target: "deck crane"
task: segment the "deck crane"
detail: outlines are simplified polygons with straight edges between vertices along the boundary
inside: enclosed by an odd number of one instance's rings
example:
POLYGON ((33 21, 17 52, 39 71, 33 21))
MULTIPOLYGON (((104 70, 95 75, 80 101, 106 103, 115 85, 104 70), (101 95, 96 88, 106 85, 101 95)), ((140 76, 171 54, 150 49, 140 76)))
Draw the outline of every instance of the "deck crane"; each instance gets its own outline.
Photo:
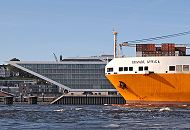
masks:
POLYGON ((53 54, 56 62, 58 62, 58 59, 56 55, 55 54, 54 52, 53 54))
POLYGON ((119 44, 118 57, 122 57, 122 47, 125 46, 132 47, 136 47, 136 44, 129 44, 128 42, 124 42, 119 44))

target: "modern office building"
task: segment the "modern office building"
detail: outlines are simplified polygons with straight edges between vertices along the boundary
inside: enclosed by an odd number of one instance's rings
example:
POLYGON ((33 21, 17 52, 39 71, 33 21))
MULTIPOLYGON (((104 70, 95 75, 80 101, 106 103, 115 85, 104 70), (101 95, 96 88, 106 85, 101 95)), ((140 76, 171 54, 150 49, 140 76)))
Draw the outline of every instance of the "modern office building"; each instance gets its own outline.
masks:
POLYGON ((105 69, 104 70, 105 66, 113 57, 112 55, 101 55, 103 56, 85 57, 81 57, 69 58, 61 59, 61 61, 49 62, 40 62, 18 61, 10 61, 9 64, 19 69, 36 77, 45 81, 48 85, 57 86, 58 86, 60 91, 66 93, 72 93, 76 92, 83 93, 100 94, 104 93, 111 94, 117 94, 117 92, 106 78, 104 73, 105 69))

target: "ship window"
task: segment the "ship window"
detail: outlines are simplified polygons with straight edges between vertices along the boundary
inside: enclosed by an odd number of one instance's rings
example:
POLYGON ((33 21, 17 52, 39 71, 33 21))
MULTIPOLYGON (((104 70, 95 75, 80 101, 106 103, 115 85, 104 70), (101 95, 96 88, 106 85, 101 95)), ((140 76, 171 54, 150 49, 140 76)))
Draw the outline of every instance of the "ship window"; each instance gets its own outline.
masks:
POLYGON ((133 67, 129 67, 129 71, 133 71, 133 67))
POLYGON ((148 66, 146 66, 145 65, 144 70, 148 70, 148 66))
POLYGON ((182 71, 182 65, 176 65, 176 71, 182 71))
POLYGON ((139 68, 139 71, 143 71, 143 67, 141 65, 139 68))
POLYGON ((183 71, 189 71, 189 65, 183 65, 183 71))
POLYGON ((169 71, 175 71, 175 66, 169 66, 169 71))
POLYGON ((107 72, 113 72, 113 68, 107 68, 107 72))
POLYGON ((123 71, 123 67, 119 67, 119 71, 123 71))
POLYGON ((128 71, 128 67, 124 67, 124 71, 128 71))

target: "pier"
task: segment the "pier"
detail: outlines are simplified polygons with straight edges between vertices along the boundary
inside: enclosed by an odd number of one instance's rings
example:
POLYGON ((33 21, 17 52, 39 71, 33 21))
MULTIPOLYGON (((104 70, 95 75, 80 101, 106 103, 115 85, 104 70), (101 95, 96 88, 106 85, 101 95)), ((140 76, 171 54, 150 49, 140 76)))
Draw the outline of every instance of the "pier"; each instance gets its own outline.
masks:
POLYGON ((54 104, 71 105, 96 105, 113 104, 125 104, 126 102, 124 98, 120 96, 102 96, 88 95, 74 96, 62 95, 62 96, 58 98, 49 104, 54 104))

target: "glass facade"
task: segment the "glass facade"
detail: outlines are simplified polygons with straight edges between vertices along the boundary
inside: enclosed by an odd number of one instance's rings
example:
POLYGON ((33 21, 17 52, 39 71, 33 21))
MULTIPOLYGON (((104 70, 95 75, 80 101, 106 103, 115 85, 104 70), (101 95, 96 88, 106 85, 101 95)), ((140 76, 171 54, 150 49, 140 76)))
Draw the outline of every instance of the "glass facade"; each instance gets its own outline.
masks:
POLYGON ((93 62, 87 61, 80 61, 76 62, 70 61, 61 61, 63 62, 47 63, 18 63, 18 65, 19 65, 30 70, 35 72, 50 79, 62 84, 72 89, 114 89, 114 88, 108 80, 106 79, 105 74, 105 68, 106 62, 104 61, 91 61, 93 62))

